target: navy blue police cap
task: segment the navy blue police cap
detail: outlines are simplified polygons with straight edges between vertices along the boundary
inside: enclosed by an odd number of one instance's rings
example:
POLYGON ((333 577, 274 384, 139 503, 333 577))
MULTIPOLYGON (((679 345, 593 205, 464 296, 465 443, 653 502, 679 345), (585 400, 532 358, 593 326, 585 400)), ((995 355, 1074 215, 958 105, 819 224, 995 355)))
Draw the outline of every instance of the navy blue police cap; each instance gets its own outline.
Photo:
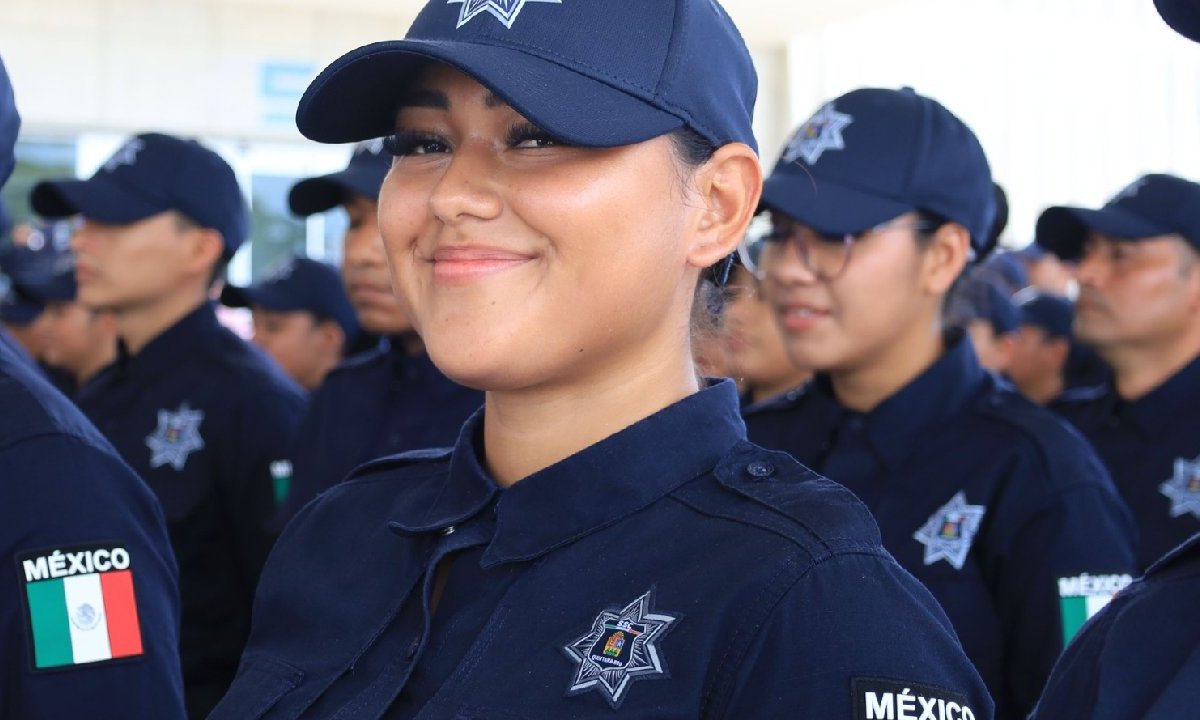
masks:
POLYGON ((392 156, 384 150, 382 138, 359 143, 354 149, 347 167, 339 172, 301 180, 292 187, 288 197, 289 207, 294 214, 305 217, 330 210, 344 203, 354 196, 361 196, 373 201, 377 201, 381 186, 391 166, 392 156))
POLYGON ((1005 335, 1016 331, 1019 323, 1018 311, 1011 295, 985 274, 971 276, 957 287, 949 301, 947 313, 950 324, 961 325, 974 320, 982 320, 988 322, 996 335, 1005 335))
POLYGON ((131 138, 87 180, 68 179, 38 182, 31 192, 30 201, 35 212, 49 219, 78 215, 104 223, 129 224, 169 210, 177 211, 200 226, 218 231, 223 239, 226 257, 231 257, 249 234, 249 212, 233 170, 219 155, 196 141, 159 133, 142 133, 131 138))
POLYGON ((44 303, 37 299, 25 288, 15 282, 11 282, 6 293, 0 300, 0 322, 13 325, 24 326, 33 323, 41 314, 44 310, 44 303))
POLYGON ((1200 43, 1200 3, 1195 0, 1155 0, 1155 5, 1163 20, 1174 30, 1185 37, 1200 43))
POLYGON ((969 232, 977 260, 991 250, 996 193, 985 153, 973 131, 941 104, 908 88, 899 90, 869 88, 852 91, 824 105, 795 132, 763 187, 763 205, 826 234, 860 233, 912 210, 924 210, 963 225, 969 232))
POLYGON ((1041 328, 1049 337, 1071 339, 1074 316, 1072 301, 1066 297, 1058 294, 1037 291, 1033 287, 1015 295, 1020 325, 1041 328))
POLYGON ((21 292, 27 298, 39 304, 60 301, 70 301, 75 299, 77 288, 74 275, 75 265, 74 255, 69 245, 75 225, 69 221, 56 221, 32 224, 21 245, 11 244, 0 250, 0 269, 21 292))
POLYGON ((1096 210, 1078 207, 1058 206, 1046 209, 1037 220, 1035 240, 1039 245, 1065 260, 1076 260, 1080 258, 1089 233, 1094 231, 1116 238, 1135 240, 1177 233, 1196 248, 1200 250, 1200 184, 1167 174, 1150 174, 1140 178, 1117 194, 1101 208, 1096 210))
POLYGON ((231 307, 257 307, 268 311, 289 312, 308 312, 320 319, 334 320, 343 330, 347 343, 351 343, 359 331, 356 317, 337 269, 325 263, 302 257, 294 257, 260 282, 246 287, 225 286, 221 294, 221 303, 231 307))
POLYGON ((10 176, 15 166, 14 150, 20 125, 20 118, 16 107, 14 95, 10 80, 2 60, 0 58, 0 187, 4 184, 10 176))
POLYGON ((717 147, 736 141, 757 149, 751 123, 758 82, 748 49, 731 19, 716 0, 429 0, 403 39, 366 45, 338 58, 313 81, 298 104, 297 125, 304 136, 325 143, 355 142, 394 133, 396 111, 415 75, 430 61, 441 61, 471 76, 541 129, 564 141, 586 147, 613 147, 638 143, 684 127, 689 128, 717 147))

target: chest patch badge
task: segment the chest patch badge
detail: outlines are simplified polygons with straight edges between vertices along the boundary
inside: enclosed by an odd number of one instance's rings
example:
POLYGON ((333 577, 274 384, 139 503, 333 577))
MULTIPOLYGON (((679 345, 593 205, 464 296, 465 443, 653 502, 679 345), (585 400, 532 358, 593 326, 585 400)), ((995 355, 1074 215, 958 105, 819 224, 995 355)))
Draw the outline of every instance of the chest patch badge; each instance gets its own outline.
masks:
POLYGON ((1200 456, 1191 461, 1180 458, 1175 461, 1173 478, 1160 485, 1160 492, 1171 501, 1170 517, 1179 517, 1189 513, 1200 519, 1200 456))
POLYGON ((618 708, 625 699, 629 686, 633 680, 669 676, 657 644, 681 617, 652 612, 653 593, 652 589, 620 609, 605 609, 594 619, 589 632, 563 648, 567 656, 578 667, 566 695, 571 696, 594 690, 599 692, 613 709, 618 708))
POLYGON ((24 553, 17 557, 18 575, 23 590, 34 671, 89 664, 142 655, 143 649, 130 555, 124 547, 116 544, 104 544, 24 553))
POLYGON ((950 501, 935 512, 912 537, 925 546, 924 565, 932 565, 940 560, 944 560, 958 570, 962 569, 986 511, 984 506, 967 504, 964 491, 959 491, 950 501))
POLYGON ((204 448, 204 442, 199 432, 199 428, 204 418, 204 411, 191 409, 185 401, 176 411, 158 410, 157 429, 144 440, 151 451, 150 467, 155 468, 169 465, 177 471, 182 471, 190 454, 204 448))

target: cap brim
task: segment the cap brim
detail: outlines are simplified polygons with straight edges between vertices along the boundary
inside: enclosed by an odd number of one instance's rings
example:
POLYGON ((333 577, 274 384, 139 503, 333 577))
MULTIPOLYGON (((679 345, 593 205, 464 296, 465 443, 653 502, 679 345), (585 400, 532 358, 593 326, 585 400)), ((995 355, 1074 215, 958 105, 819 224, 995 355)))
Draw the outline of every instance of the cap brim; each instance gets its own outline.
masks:
POLYGON ((267 311, 286 312, 302 311, 306 309, 290 298, 265 287, 239 287, 227 285, 222 289, 220 300, 222 304, 231 307, 260 308, 267 311))
POLYGON ((1076 207, 1057 206, 1046 209, 1038 219, 1035 232, 1036 244, 1064 260, 1072 261, 1080 258, 1089 233, 1093 231, 1117 238, 1133 240, 1167 234, 1173 231, 1115 207, 1107 207, 1096 210, 1076 207))
POLYGON ((566 142, 587 147, 616 147, 648 140, 683 126, 683 119, 657 109, 628 91, 588 77, 547 59, 507 47, 450 41, 400 40, 371 44, 346 54, 327 67, 310 85, 299 103, 296 120, 300 132, 311 140, 327 143, 346 143, 381 137, 394 132, 396 111, 405 91, 422 67, 431 60, 445 63, 466 73, 543 130, 566 142))
POLYGON ((35 213, 46 218, 59 218, 78 215, 108 223, 131 223, 170 209, 148 201, 143 197, 129 192, 117 184, 92 177, 88 180, 73 180, 43 181, 36 184, 31 192, 30 203, 35 213))
POLYGON ((842 234, 862 232, 912 210, 907 204, 869 194, 851 187, 819 178, 781 173, 777 171, 764 184, 761 204, 823 233, 842 234))
POLYGON ((305 217, 333 209, 345 203, 350 195, 358 195, 377 202, 379 186, 378 174, 349 168, 339 172, 303 180, 295 184, 289 192, 288 201, 291 212, 298 216, 305 217))

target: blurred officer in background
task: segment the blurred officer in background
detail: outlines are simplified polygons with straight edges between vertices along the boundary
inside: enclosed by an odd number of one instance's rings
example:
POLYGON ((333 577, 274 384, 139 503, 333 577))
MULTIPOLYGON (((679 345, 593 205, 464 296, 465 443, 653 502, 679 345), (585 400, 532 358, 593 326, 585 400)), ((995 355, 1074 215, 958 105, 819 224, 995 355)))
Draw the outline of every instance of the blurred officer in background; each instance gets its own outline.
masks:
POLYGON ((761 282, 761 240, 744 243, 739 249, 739 258, 748 254, 747 260, 734 264, 726 289, 727 295, 721 321, 721 327, 727 350, 730 376, 740 385, 743 407, 748 407, 800 387, 809 379, 811 373, 796 366, 786 353, 781 333, 772 310, 763 294, 761 282))
POLYGON ((995 698, 997 718, 1024 718, 1031 710, 1058 654, 1084 618, 1076 609, 1101 604, 1129 580, 1135 566, 1129 517, 1098 459, 1084 441, 1051 414, 1035 406, 981 367, 968 339, 944 326, 944 299, 972 256, 985 256, 991 239, 993 189, 987 160, 974 134, 943 106, 910 90, 862 89, 828 103, 797 131, 764 187, 763 203, 771 210, 774 229, 765 254, 766 287, 793 360, 818 372, 801 395, 762 405, 745 416, 751 441, 782 450, 854 491, 874 513, 888 550, 938 598, 995 698))
POLYGON ((1143 569, 1200 529, 1200 185, 1174 176, 1157 174, 1141 177, 1098 210, 1067 207, 1048 208, 1038 220, 1038 236, 1059 258, 1078 262, 1079 296, 1075 305, 1074 332, 1079 341, 1089 345, 1113 368, 1113 381, 1092 393, 1072 393, 1071 402, 1056 403, 1054 408, 1081 430, 1104 460, 1139 526, 1139 562, 1143 569))
POLYGON ((53 369, 66 373, 70 380, 71 396, 106 367, 117 360, 118 330, 116 318, 112 311, 88 306, 77 299, 77 289, 73 267, 57 276, 54 282, 44 289, 46 339, 43 362, 53 369))
POLYGON ((354 344, 358 334, 358 323, 337 270, 328 264, 302 257, 293 257, 260 282, 245 288, 226 286, 221 291, 221 302, 227 306, 251 308, 254 329, 253 342, 267 352, 289 376, 309 391, 315 390, 354 344))
POLYGON ((80 301, 115 314, 120 338, 118 359, 78 392, 77 403, 156 493, 163 506, 179 566, 182 601, 181 651, 188 714, 204 718, 232 679, 249 626, 250 606, 259 572, 275 537, 269 522, 276 511, 277 485, 288 482, 293 431, 304 404, 304 392, 261 353, 218 323, 209 290, 248 233, 248 211, 231 167, 215 153, 194 141, 148 132, 128 139, 90 179, 42 181, 31 190, 31 206, 44 217, 82 216, 82 223, 72 238, 80 301))
MULTIPOLYGON (((0 554, 4 559, 0 579, 0 720, 57 720, 70 717, 122 720, 130 718, 182 719, 184 715, 178 652, 179 598, 176 571, 161 511, 151 492, 80 412, 12 351, 11 342, 0 335, 0 554)), ((8 179, 14 165, 13 152, 19 121, 6 70, 0 61, 0 186, 8 179)))
POLYGON ((964 329, 971 342, 979 362, 984 368, 997 373, 1006 373, 1011 363, 1015 349, 1018 320, 1017 310, 1006 288, 1001 286, 991 277, 983 273, 968 273, 952 291, 945 313, 947 325, 964 329))
POLYGON ((1013 298, 1017 304, 1018 324, 1015 347, 1007 374, 1019 391, 1035 403, 1045 406, 1061 396, 1067 388, 1066 374, 1074 343, 1072 337, 1073 305, 1066 297, 1029 288, 1013 298))
POLYGON ((463 422, 483 404, 483 394, 451 382, 432 364, 392 288, 391 276, 377 222, 379 191, 393 159, 378 140, 357 144, 347 167, 343 171, 299 181, 288 194, 291 212, 303 217, 340 208, 350 217, 344 243, 342 276, 361 329, 386 338, 380 348, 351 358, 330 373, 312 397, 299 429, 294 457, 294 483, 279 521, 283 522, 317 494, 344 479, 354 467, 368 460, 409 450, 453 445, 463 422))

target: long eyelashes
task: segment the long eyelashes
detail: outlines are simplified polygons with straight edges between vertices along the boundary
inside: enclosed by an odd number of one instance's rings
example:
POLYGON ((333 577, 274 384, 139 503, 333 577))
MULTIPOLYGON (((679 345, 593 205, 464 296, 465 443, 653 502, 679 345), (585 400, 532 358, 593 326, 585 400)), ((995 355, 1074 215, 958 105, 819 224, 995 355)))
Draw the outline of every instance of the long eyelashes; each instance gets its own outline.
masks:
MULTIPOLYGON (((433 132, 414 130, 399 130, 383 139, 383 148, 385 152, 397 157, 451 152, 451 144, 442 136, 433 132)), ((571 146, 570 144, 555 137, 532 123, 526 122, 518 122, 510 127, 505 136, 505 143, 508 148, 537 149, 541 148, 571 146)))

